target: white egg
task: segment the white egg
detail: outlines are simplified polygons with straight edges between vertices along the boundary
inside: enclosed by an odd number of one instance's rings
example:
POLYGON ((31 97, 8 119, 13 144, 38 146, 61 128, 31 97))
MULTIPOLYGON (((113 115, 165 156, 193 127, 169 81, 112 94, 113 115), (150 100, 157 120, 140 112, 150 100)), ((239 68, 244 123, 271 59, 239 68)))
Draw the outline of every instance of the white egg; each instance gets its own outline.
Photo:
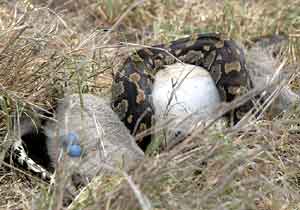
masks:
POLYGON ((200 121, 204 121, 216 110, 217 106, 221 103, 221 99, 215 83, 208 71, 201 67, 188 64, 177 63, 167 66, 156 74, 152 95, 153 103, 155 111, 156 125, 168 120, 173 119, 173 123, 168 124, 168 133, 167 138, 185 138, 192 127, 200 121))
POLYGON ((169 114, 179 115, 187 113, 196 113, 205 116, 211 113, 220 102, 220 96, 216 87, 216 85, 208 71, 201 67, 187 64, 176 63, 176 64, 166 66, 166 68, 158 72, 156 75, 152 94, 155 111, 157 115, 161 115, 167 112, 169 114))

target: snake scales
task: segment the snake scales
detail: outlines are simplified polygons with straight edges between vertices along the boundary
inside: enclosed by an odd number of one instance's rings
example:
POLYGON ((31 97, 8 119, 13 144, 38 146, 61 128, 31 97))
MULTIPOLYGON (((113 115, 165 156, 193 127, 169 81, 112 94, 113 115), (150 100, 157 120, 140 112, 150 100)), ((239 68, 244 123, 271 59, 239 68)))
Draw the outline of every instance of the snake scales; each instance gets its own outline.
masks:
MULTIPOLYGON (((142 49, 137 51, 128 57, 121 69, 114 75, 112 90, 112 108, 119 116, 131 133, 138 133, 152 127, 154 120, 154 112, 151 95, 155 74, 165 66, 175 63, 179 61, 190 64, 200 66, 209 71, 216 84, 222 100, 229 102, 242 94, 253 86, 251 79, 245 66, 245 57, 243 51, 238 47, 234 41, 225 39, 221 36, 217 34, 198 34, 198 35, 177 40, 165 45, 164 44, 142 49)), ((26 165, 28 169, 40 175, 44 179, 50 179, 52 178, 45 169, 37 164, 28 157, 22 145, 22 142, 18 141, 13 147, 13 152, 21 165, 26 165)), ((227 114, 230 117, 236 122, 241 118, 242 114, 251 109, 251 104, 248 103, 227 114)), ((142 141, 138 142, 140 146, 144 151, 151 140, 151 136, 146 136, 142 141)))
MULTIPOLYGON (((157 45, 149 48, 144 48, 137 51, 127 58, 124 64, 114 76, 112 88, 112 108, 119 116, 131 133, 135 134, 150 128, 153 124, 154 111, 151 96, 155 75, 160 70, 166 65, 170 65, 179 61, 189 64, 200 66, 208 70, 216 84, 218 90, 221 97, 222 101, 230 102, 254 86, 245 65, 245 58, 244 53, 233 40, 224 39, 221 35, 213 33, 207 34, 199 34, 185 38, 179 39, 166 44, 157 45)), ((252 107, 250 102, 232 111, 226 115, 235 123, 252 107)), ((145 150, 151 140, 150 136, 146 136, 142 141, 138 141, 140 147, 145 150)))

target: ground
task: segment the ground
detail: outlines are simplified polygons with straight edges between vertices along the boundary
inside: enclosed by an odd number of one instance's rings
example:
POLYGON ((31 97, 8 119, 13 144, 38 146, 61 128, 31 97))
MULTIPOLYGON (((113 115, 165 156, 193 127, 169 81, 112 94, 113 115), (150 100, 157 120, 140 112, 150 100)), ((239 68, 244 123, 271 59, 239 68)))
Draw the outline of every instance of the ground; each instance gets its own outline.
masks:
MULTIPOLYGON (((290 71, 296 70, 300 56, 299 48, 300 26, 300 0, 258 0, 252 1, 222 0, 152 0, 144 1, 122 0, 72 0, 68 1, 24 0, 2 0, 0 4, 0 156, 1 163, 0 176, 0 209, 32 209, 32 195, 40 195, 34 205, 39 209, 61 209, 60 188, 56 185, 51 187, 46 183, 3 162, 4 153, 15 138, 11 129, 11 115, 24 109, 29 112, 33 106, 51 110, 57 99, 69 92, 90 93, 102 95, 109 95, 113 72, 117 70, 130 51, 141 46, 163 43, 197 32, 219 32, 245 46, 249 46, 255 38, 275 34, 283 34, 288 38, 283 57, 287 59, 287 63, 294 66, 290 71)), ((185 210, 198 209, 248 209, 293 210, 300 209, 300 141, 300 133, 298 129, 300 112, 299 106, 278 115, 257 120, 250 120, 246 127, 222 132, 203 132, 168 152, 150 155, 141 166, 127 175, 122 174, 108 177, 98 177, 93 184, 95 191, 83 197, 69 209, 79 209, 78 204, 87 209, 181 209, 185 210)), ((299 75, 298 72, 289 84, 296 92, 300 88, 299 75)))

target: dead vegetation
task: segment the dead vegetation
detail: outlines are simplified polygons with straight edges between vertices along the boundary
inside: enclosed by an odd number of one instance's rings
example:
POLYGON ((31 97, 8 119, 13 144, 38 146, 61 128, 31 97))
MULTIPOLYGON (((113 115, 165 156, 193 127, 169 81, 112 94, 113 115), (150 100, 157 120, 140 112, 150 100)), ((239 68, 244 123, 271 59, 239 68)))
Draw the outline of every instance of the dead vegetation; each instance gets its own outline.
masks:
MULTIPOLYGON (((58 186, 50 186, 31 176, 25 175, 3 163, 4 153, 15 138, 12 128, 12 114, 23 112, 29 113, 36 108, 50 110, 55 104, 56 100, 68 92, 104 94, 109 89, 111 82, 111 74, 115 71, 132 48, 126 43, 153 44, 164 42, 196 32, 221 32, 247 46, 257 37, 281 33, 289 38, 282 57, 287 58, 287 64, 298 65, 299 57, 300 0, 281 1, 277 0, 238 1, 180 0, 174 1, 164 0, 137 1, 87 0, 53 1, 34 0, 30 1, 13 1, 5 0, 0 2, 0 151, 1 158, 0 183, 0 209, 32 209, 32 195, 38 191, 39 199, 33 204, 38 209, 60 209, 59 195, 56 194, 58 186)), ((87 193, 75 201, 71 209, 120 209, 124 210, 143 209, 184 209, 247 209, 292 210, 300 208, 300 157, 299 106, 291 110, 272 118, 266 117, 256 121, 251 120, 242 128, 230 130, 226 133, 204 132, 183 144, 177 146, 170 152, 148 157, 143 164, 129 175, 121 173, 108 177, 97 177, 87 189, 87 193), (95 191, 88 191, 92 187, 95 191)), ((290 84, 296 92, 300 85, 298 73, 290 84)))

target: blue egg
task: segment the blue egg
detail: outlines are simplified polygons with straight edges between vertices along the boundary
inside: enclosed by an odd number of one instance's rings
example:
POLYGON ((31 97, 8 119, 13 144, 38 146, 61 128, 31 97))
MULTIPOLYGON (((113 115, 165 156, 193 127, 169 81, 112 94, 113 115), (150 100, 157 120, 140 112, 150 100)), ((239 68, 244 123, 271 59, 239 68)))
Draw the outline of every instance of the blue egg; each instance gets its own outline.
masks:
POLYGON ((79 142, 79 138, 77 134, 78 133, 73 132, 69 132, 66 137, 67 140, 69 144, 78 144, 79 142))
POLYGON ((77 144, 73 144, 75 145, 70 145, 69 144, 68 149, 67 151, 69 156, 72 157, 80 157, 81 153, 81 146, 77 144))
POLYGON ((61 140, 62 144, 65 148, 69 146, 67 145, 78 144, 79 144, 79 139, 78 135, 74 132, 69 132, 68 134, 61 137, 61 140))

